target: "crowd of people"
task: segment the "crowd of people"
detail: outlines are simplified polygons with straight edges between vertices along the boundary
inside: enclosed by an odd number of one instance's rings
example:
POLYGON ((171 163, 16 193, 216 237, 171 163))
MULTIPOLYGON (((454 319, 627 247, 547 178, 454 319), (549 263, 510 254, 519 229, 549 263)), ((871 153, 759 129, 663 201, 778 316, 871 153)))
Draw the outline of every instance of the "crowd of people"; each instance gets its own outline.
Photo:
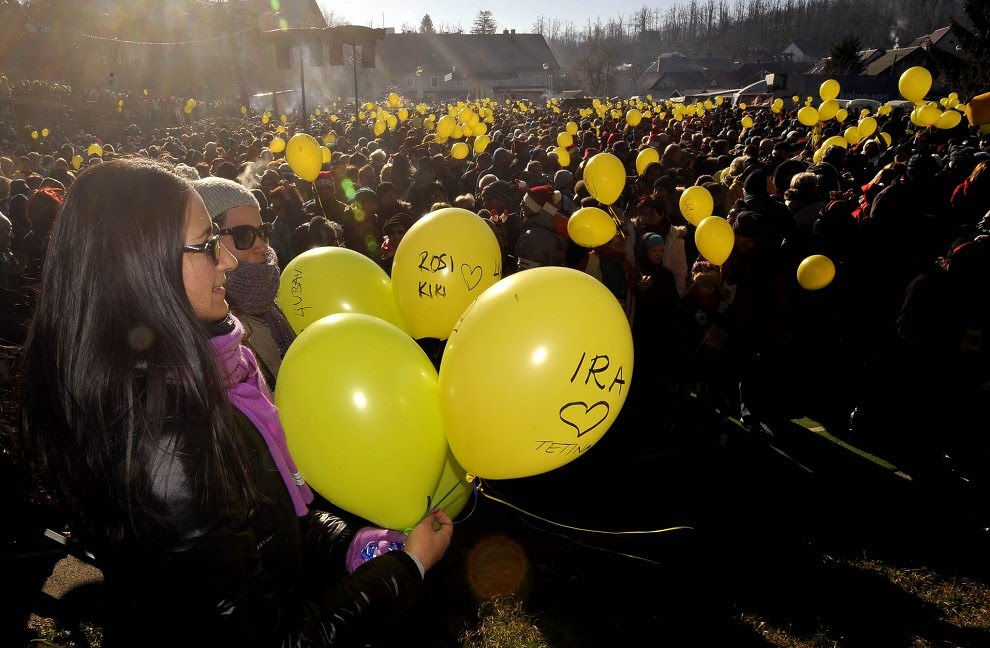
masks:
MULTIPOLYGON (((218 587, 190 600, 190 619, 203 618, 204 600, 246 590, 270 621, 265 633, 319 634, 364 613, 368 601, 393 606, 447 547, 449 520, 439 511, 405 540, 410 559, 369 560, 332 594, 295 591, 289 583, 309 555, 311 535, 355 543, 343 520, 311 504, 313 496, 293 469, 269 397, 293 334, 276 301, 280 273, 295 256, 320 245, 348 247, 380 263, 387 273, 405 232, 428 213, 444 207, 462 207, 487 222, 500 244, 505 275, 547 265, 570 267, 596 276, 626 309, 635 345, 637 396, 648 400, 657 389, 690 392, 754 430, 772 430, 774 421, 809 415, 869 445, 896 429, 894 455, 909 459, 987 445, 973 422, 985 415, 990 383, 986 330, 990 316, 990 137, 965 123, 950 130, 916 127, 902 111, 876 117, 882 136, 817 152, 819 143, 842 128, 834 121, 812 128, 799 124, 794 110, 724 104, 686 118, 660 108, 633 127, 623 116, 555 106, 492 106, 486 144, 460 160, 417 115, 376 136, 373 123, 297 115, 284 125, 286 134, 305 130, 325 142, 332 154, 313 183, 302 180, 271 143, 280 133, 256 116, 219 117, 166 129, 134 124, 113 135, 90 132, 38 140, 8 124, 0 141, 0 339, 25 350, 21 420, 29 446, 61 487, 83 537, 114 561, 107 568, 126 593, 134 547, 162 552, 154 577, 170 585, 224 542, 241 548, 216 566, 218 587), (721 266, 698 254, 694 225, 683 216, 679 197, 691 186, 704 186, 735 235, 732 252, 721 266), (589 160, 603 151, 616 156, 626 169, 626 183, 614 204, 600 204, 582 177, 589 160), (618 224, 613 239, 593 249, 577 245, 567 234, 568 217, 586 206, 606 210, 618 224), (795 278, 799 263, 813 254, 826 255, 836 268, 834 281, 820 290, 805 290, 795 278), (265 546, 273 529, 285 530, 293 512, 312 525, 265 546), (571 121, 578 127, 563 161, 556 138, 571 121), (206 508, 192 507, 191 484, 210 486, 206 508), (231 477, 231 456, 251 465, 246 483, 231 477), (200 533, 211 539, 196 556, 182 553, 200 533), (175 480, 172 503, 157 486, 162 475, 175 480), (658 160, 637 170, 638 155, 655 148, 658 160), (251 571, 286 561, 259 580, 251 571), (220 524, 197 517, 204 509, 219 515, 220 524)), ((123 597, 135 612, 121 634, 153 614, 157 594, 138 600, 123 597)), ((213 608, 210 628, 225 632, 247 608, 231 603, 234 615, 213 608)), ((161 596, 184 596, 165 586, 161 596)))

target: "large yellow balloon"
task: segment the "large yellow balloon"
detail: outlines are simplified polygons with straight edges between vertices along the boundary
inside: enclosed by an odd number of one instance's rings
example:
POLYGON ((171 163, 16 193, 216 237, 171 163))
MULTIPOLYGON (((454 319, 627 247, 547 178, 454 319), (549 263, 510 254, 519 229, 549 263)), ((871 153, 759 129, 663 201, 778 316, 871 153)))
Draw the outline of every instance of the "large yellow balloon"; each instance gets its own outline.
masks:
POLYGON ((898 87, 901 94, 905 99, 914 103, 921 101, 930 90, 932 83, 932 75, 926 68, 919 66, 914 66, 904 71, 898 81, 898 87))
POLYGON ((927 104, 917 110, 917 118, 919 125, 926 127, 934 125, 941 116, 941 112, 936 105, 931 104, 927 104))
POLYGON ((828 79, 820 85, 820 96, 824 102, 836 99, 840 91, 840 84, 834 79, 828 79))
POLYGON ((818 111, 814 107, 806 106, 800 109, 797 114, 798 121, 805 126, 815 126, 819 121, 818 111))
POLYGON ((454 132, 457 125, 456 120, 452 115, 445 115, 436 122, 437 136, 446 138, 450 137, 454 132))
POLYGON ((321 145, 320 147, 321 151, 322 163, 329 163, 332 159, 332 153, 327 146, 321 145))
POLYGON ((585 167, 583 177, 590 195, 603 205, 609 205, 615 202, 621 194, 626 182, 625 169, 621 161, 613 154, 604 152, 593 155, 588 161, 585 167))
POLYGON ((479 154, 485 151, 490 143, 490 138, 486 135, 480 135, 475 138, 474 145, 474 153, 479 154))
POLYGON ((797 271, 797 279, 801 287, 807 290, 817 290, 823 288, 831 283, 835 275, 836 270, 834 264, 829 257, 822 255, 813 255, 804 259, 799 265, 797 271))
POLYGON ((501 278, 501 250, 491 227, 475 213, 459 208, 445 208, 430 213, 414 223, 402 239, 395 253, 391 278, 395 300, 413 338, 428 338, 447 339, 456 321, 472 301, 501 278))
POLYGON ((594 248, 606 244, 613 239, 617 231, 613 218, 604 211, 596 207, 584 207, 576 211, 568 218, 567 231, 570 238, 579 245, 589 248, 594 248))
POLYGON ((840 123, 844 122, 848 116, 848 112, 845 108, 840 108, 837 112, 835 116, 836 121, 840 123))
POLYGON ((628 321, 620 303, 602 283, 582 271, 561 267, 540 267, 513 274, 483 293, 459 320, 446 345, 440 368, 441 407, 449 445, 459 464, 472 475, 493 479, 507 479, 537 475, 561 466, 583 455, 606 433, 626 400, 633 371, 633 343, 628 321))
POLYGON ((630 126, 635 127, 639 125, 642 119, 642 113, 638 109, 632 108, 634 109, 629 109, 626 113, 626 121, 630 126))
POLYGON ((341 313, 318 320, 295 339, 282 362, 275 397, 290 453, 305 480, 329 501, 382 527, 403 530, 413 526, 427 513, 427 498, 432 496, 442 469, 447 449, 438 397, 438 376, 431 361, 415 341, 393 325, 369 315, 341 313))
POLYGON ((681 195, 679 199, 679 206, 681 213, 687 221, 698 227, 706 218, 712 215, 714 207, 714 201, 712 195, 705 187, 699 186, 690 186, 681 195))
POLYGON ((279 137, 274 137, 271 141, 269 145, 270 150, 274 153, 279 153, 285 150, 286 143, 283 139, 279 137))
POLYGON ((828 138, 822 143, 820 147, 823 151, 832 145, 839 146, 845 149, 849 147, 849 143, 844 136, 836 135, 828 138))
POLYGON ((863 138, 857 126, 851 126, 846 128, 844 132, 844 136, 846 140, 849 144, 854 145, 858 143, 863 138))
POLYGON ((818 109, 818 113, 820 121, 826 121, 836 116, 840 108, 839 104, 836 100, 832 99, 823 102, 818 109))
POLYGON ((457 142, 451 146, 451 157, 459 160, 467 158, 470 153, 470 149, 466 143, 462 142, 457 142))
POLYGON ((577 123, 573 121, 568 121, 565 127, 565 131, 573 135, 577 134, 579 128, 577 123))
POLYGON ((744 128, 748 129, 754 127, 754 122, 751 116, 747 115, 741 119, 741 124, 744 128))
POLYGON ((648 147, 638 152, 636 160, 636 166, 637 174, 642 175, 649 164, 660 161, 659 151, 653 147, 648 147))
POLYGON ((561 168, 565 168, 569 166, 571 160, 569 151, 566 148, 558 146, 551 150, 557 155, 558 163, 561 168))
POLYGON ((716 265, 722 265, 728 258, 734 246, 735 238, 732 227, 724 218, 717 216, 709 216, 698 225, 695 234, 695 243, 700 254, 707 260, 716 265))
POLYGON ((558 134, 556 140, 558 146, 566 148, 573 145, 573 136, 569 132, 563 131, 558 134))
POLYGON ((308 182, 315 181, 322 168, 324 154, 318 141, 311 135, 300 132, 292 136, 287 143, 285 149, 285 157, 293 172, 308 182))
POLYGON ((390 278, 379 265, 359 252, 342 247, 318 247, 299 254, 288 263, 281 275, 277 297, 279 305, 295 332, 299 333, 322 317, 337 313, 360 313, 381 318, 400 328, 406 328, 395 302, 390 278))

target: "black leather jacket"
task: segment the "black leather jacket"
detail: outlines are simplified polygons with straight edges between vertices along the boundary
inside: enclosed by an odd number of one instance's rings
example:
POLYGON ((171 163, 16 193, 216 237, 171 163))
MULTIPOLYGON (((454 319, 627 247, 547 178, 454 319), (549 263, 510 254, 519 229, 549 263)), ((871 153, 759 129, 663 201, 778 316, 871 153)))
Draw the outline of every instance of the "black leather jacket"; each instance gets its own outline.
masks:
POLYGON ((365 563, 352 574, 346 574, 344 555, 357 525, 330 513, 313 511, 301 519, 295 513, 279 473, 258 431, 237 411, 239 427, 250 441, 253 460, 242 469, 254 475, 266 497, 258 506, 225 514, 204 508, 195 468, 202 453, 194 446, 208 437, 188 421, 168 420, 166 441, 153 456, 137 458, 138 467, 154 476, 154 496, 134 508, 134 522, 123 538, 100 537, 84 539, 93 549, 103 571, 108 592, 108 615, 104 628, 104 648, 119 646, 200 646, 275 647, 338 646, 366 640, 368 631, 380 627, 418 596, 423 584, 419 569, 409 555, 397 550, 365 563))

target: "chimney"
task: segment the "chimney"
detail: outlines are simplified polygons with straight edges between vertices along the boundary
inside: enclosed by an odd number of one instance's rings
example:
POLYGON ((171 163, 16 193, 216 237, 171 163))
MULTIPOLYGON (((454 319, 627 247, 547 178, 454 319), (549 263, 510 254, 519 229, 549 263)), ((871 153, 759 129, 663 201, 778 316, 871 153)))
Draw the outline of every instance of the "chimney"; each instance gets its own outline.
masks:
POLYGON ((516 31, 515 29, 511 29, 510 32, 513 35, 515 35, 516 31))
POLYGON ((509 30, 507 29, 503 29, 503 35, 507 35, 509 34, 509 30))

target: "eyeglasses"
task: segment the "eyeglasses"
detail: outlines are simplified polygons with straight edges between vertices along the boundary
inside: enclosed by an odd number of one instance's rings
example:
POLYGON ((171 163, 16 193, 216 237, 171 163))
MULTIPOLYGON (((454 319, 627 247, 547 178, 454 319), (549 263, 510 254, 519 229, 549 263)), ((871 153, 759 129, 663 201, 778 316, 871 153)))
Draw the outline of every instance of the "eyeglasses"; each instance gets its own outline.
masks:
POLYGON ((213 233, 211 237, 207 239, 204 243, 192 245, 188 244, 182 246, 183 252, 206 253, 211 254, 216 264, 219 264, 221 252, 220 233, 216 224, 213 224, 213 233))
POLYGON ((241 225, 229 228, 219 230, 219 235, 228 235, 232 236, 235 248, 239 250, 247 250, 252 248, 255 244, 256 238, 260 237, 266 244, 269 243, 272 232, 272 223, 265 222, 259 227, 255 227, 251 225, 241 225))

